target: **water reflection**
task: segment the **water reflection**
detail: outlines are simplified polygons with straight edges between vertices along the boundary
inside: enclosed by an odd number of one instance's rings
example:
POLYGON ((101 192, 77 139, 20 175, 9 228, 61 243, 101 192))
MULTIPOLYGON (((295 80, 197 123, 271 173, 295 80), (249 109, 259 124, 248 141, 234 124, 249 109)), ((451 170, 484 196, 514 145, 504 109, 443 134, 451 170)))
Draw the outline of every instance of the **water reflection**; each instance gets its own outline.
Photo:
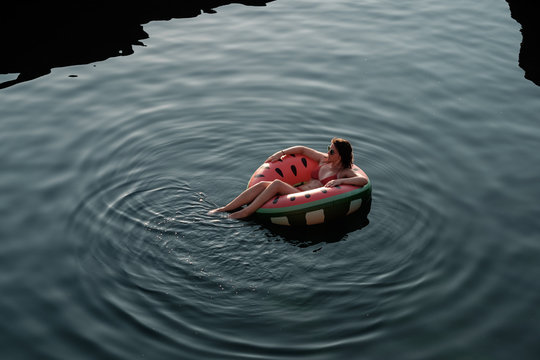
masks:
POLYGON ((519 57, 519 65, 525 72, 525 77, 540 86, 540 15, 537 4, 533 1, 511 0, 507 0, 511 11, 511 15, 522 27, 521 32, 523 37, 519 57))
POLYGON ((11 1, 3 5, 0 14, 0 32, 3 36, 2 53, 0 60, 0 74, 19 74, 16 79, 0 83, 0 89, 4 88, 48 74, 52 68, 92 63, 113 57, 133 54, 133 45, 145 46, 141 41, 149 37, 141 25, 154 20, 169 20, 173 18, 186 18, 195 17, 203 13, 214 13, 217 7, 234 3, 252 6, 263 6, 274 0, 241 0, 237 1, 217 0, 192 0, 174 1, 158 0, 141 4, 124 1, 113 1, 78 2, 58 1, 32 2, 29 6, 27 2, 11 1))

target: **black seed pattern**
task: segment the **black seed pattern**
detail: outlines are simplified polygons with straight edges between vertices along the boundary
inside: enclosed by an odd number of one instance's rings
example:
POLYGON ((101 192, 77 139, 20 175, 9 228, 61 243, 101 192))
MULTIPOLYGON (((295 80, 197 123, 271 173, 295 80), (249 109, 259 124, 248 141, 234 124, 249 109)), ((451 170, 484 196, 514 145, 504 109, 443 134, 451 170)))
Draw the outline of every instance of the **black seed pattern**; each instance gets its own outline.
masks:
POLYGON ((291 169, 294 175, 296 176, 297 174, 297 169, 295 165, 291 165, 291 169))
POLYGON ((307 162, 306 158, 302 158, 301 160, 303 165, 307 168, 307 162))
POLYGON ((295 196, 291 196, 290 199, 290 201, 293 201, 297 198, 295 196))
POLYGON ((327 192, 327 190, 326 189, 322 189, 321 192, 326 194, 327 192))
POLYGON ((276 168, 275 171, 282 177, 284 176, 282 170, 280 168, 276 168))
POLYGON ((279 200, 279 196, 276 196, 274 200, 273 199, 273 204, 277 204, 278 200, 279 200))
POLYGON ((297 156, 295 154, 291 154, 288 156, 295 157, 297 156))
POLYGON ((258 174, 254 176, 256 177, 254 178, 258 178, 266 176, 263 174, 258 174))
POLYGON ((305 194, 306 199, 307 198, 310 198, 311 195, 309 194, 305 194))

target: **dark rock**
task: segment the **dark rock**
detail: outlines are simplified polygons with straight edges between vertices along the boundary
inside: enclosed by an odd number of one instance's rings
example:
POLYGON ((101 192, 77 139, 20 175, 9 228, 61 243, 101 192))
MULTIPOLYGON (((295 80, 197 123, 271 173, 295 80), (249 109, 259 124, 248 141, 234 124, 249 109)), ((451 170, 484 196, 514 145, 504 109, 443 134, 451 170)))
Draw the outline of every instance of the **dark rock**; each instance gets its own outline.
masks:
POLYGON ((519 65, 525 72, 525 77, 540 86, 540 13, 538 5, 535 1, 523 0, 507 0, 510 8, 511 16, 522 26, 521 31, 523 37, 519 57, 519 65))
POLYGON ((175 18, 185 18, 196 17, 203 12, 214 13, 217 7, 234 3, 252 6, 263 6, 274 0, 241 0, 237 1, 215 0, 156 0, 144 2, 123 0, 71 1, 64 0, 32 2, 11 0, 0 4, 0 30, 2 37, 0 63, 0 74, 20 74, 16 80, 0 83, 0 89, 25 81, 31 80, 49 73, 52 68, 97 62, 112 57, 134 54, 133 45, 144 46, 142 41, 149 36, 144 30, 142 25, 155 20, 169 20, 175 18))

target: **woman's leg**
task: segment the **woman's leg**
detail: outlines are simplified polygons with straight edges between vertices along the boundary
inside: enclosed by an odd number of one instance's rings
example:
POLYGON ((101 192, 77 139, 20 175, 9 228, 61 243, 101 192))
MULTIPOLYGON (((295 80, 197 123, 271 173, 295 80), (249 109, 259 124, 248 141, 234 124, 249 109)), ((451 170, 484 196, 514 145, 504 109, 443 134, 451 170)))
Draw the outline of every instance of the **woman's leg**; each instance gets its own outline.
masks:
POLYGON ((210 211, 210 213, 221 212, 226 212, 231 211, 237 209, 242 206, 251 202, 269 186, 273 182, 267 181, 262 181, 251 187, 245 190, 233 200, 231 202, 224 206, 210 211))
POLYGON ((237 219, 249 216, 262 206, 266 202, 276 195, 283 195, 287 194, 296 193, 300 191, 292 186, 280 180, 275 180, 266 187, 263 191, 258 194, 248 206, 241 210, 233 213, 228 217, 237 219))

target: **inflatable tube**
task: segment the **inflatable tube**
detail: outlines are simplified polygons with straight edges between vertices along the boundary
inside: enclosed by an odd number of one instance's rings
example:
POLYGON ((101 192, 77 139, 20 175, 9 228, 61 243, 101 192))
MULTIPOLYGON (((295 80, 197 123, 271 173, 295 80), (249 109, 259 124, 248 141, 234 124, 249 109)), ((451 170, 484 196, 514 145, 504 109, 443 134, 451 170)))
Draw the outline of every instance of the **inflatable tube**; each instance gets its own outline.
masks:
MULTIPOLYGON (((370 209, 371 197, 371 182, 361 187, 349 185, 342 185, 330 188, 322 187, 288 195, 277 196, 267 202, 254 213, 255 218, 262 221, 279 225, 312 225, 330 222, 358 211, 364 211, 366 216, 370 209)), ((248 188, 262 181, 270 181, 279 179, 293 186, 298 186, 311 179, 311 172, 318 166, 317 162, 303 155, 293 154, 282 157, 279 161, 262 164, 253 174, 248 184, 248 188)), ((353 165, 353 171, 362 172, 357 166, 353 165)))

